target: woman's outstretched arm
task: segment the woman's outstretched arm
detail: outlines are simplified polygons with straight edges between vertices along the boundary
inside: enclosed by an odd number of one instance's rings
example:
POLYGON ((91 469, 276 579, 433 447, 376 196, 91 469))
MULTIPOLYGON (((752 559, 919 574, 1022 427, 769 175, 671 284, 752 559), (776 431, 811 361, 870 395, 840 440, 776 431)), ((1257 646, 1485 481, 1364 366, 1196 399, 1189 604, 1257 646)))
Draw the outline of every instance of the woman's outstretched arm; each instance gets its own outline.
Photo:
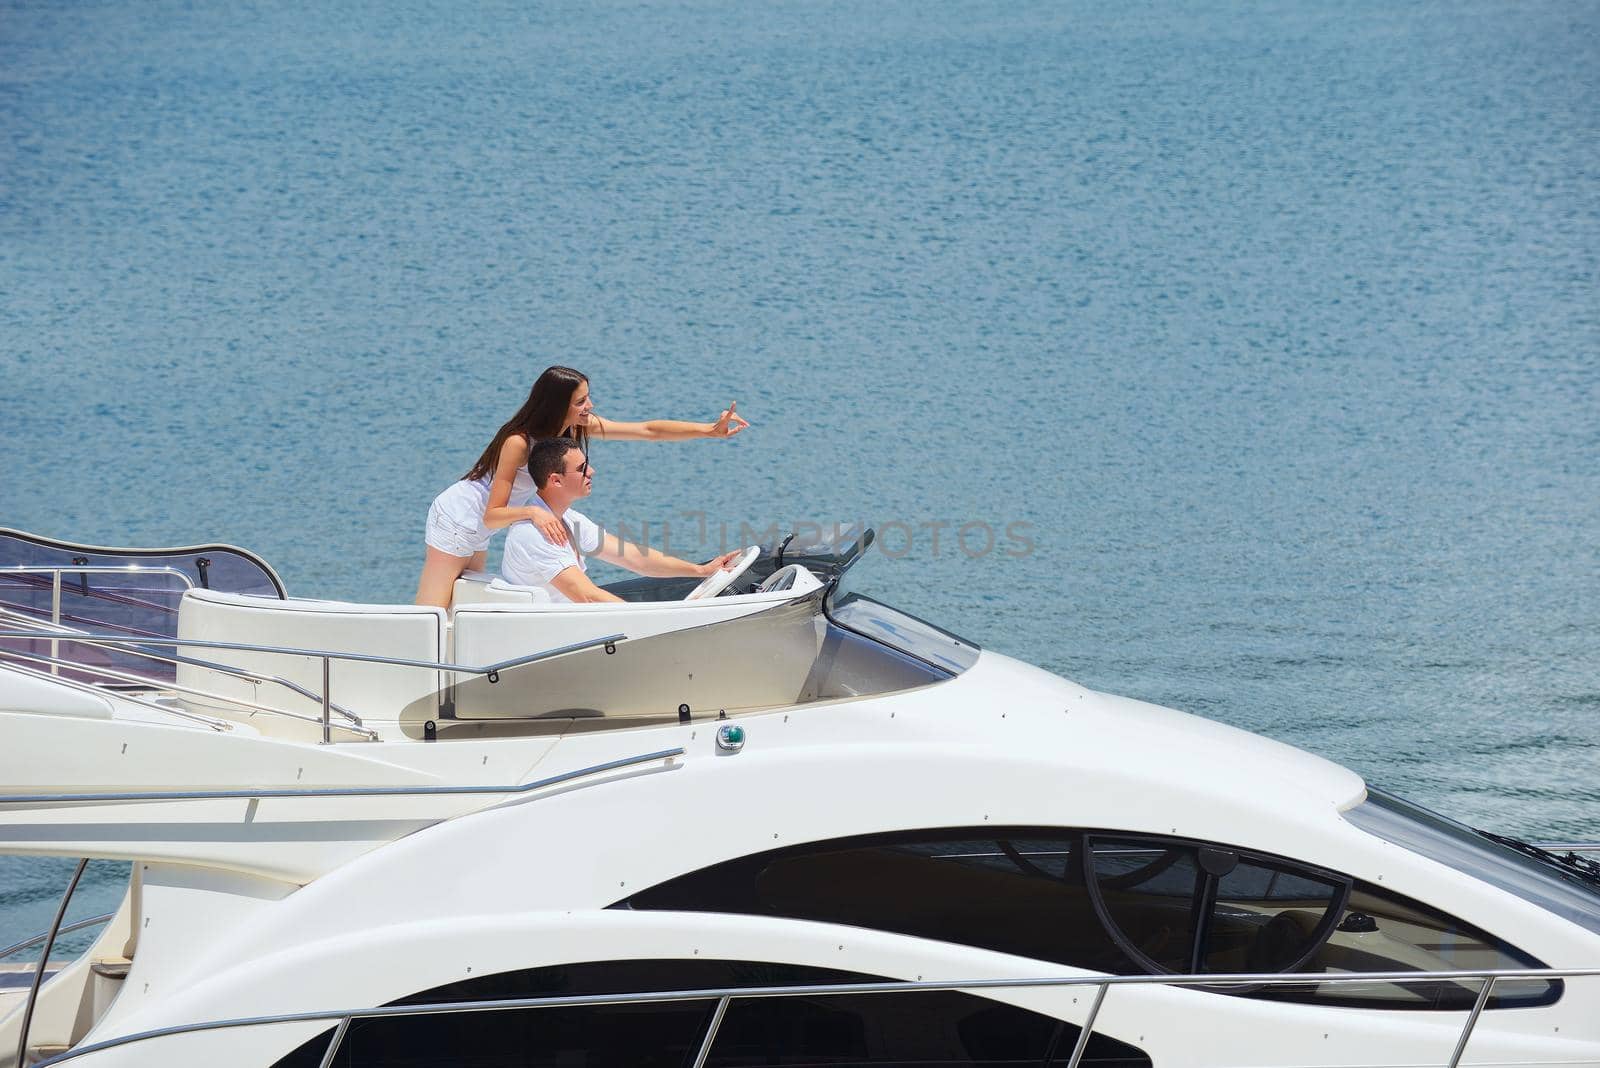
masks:
POLYGON ((703 423, 674 420, 652 420, 641 422, 625 422, 607 419, 591 414, 589 424, 593 435, 610 440, 647 440, 670 441, 704 438, 730 438, 750 425, 736 413, 736 402, 730 402, 728 409, 722 412, 716 421, 703 423))

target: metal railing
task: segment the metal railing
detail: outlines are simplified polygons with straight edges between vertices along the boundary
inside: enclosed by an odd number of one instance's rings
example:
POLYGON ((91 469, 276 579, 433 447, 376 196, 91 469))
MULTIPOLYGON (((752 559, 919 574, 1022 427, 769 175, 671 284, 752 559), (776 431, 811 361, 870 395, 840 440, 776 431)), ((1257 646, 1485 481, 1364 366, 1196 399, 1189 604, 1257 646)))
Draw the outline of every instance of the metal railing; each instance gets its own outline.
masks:
MULTIPOLYGON (((50 575, 48 586, 52 589, 52 600, 58 607, 63 588, 60 581, 62 574, 158 574, 173 575, 182 580, 185 589, 194 589, 194 583, 184 571, 170 565, 83 565, 12 565, 0 567, 0 576, 10 575, 19 576, 50 575)), ((173 606, 130 595, 125 589, 90 589, 86 582, 73 592, 80 596, 175 614, 178 610, 173 606)))
MULTIPOLYGON (((169 656, 133 648, 119 650, 127 656, 175 666, 186 665, 214 671, 254 683, 267 683, 281 686, 308 700, 320 701, 319 695, 289 679, 243 667, 174 654, 169 656)), ((129 682, 171 690, 180 689, 172 680, 128 673, 120 674, 111 668, 68 658, 46 658, 39 654, 25 654, 0 647, 0 656, 39 661, 55 659, 57 663, 71 667, 80 674, 100 675, 109 680, 129 682)), ((233 696, 191 691, 214 700, 249 707, 298 719, 309 718, 271 706, 252 703, 233 696)), ((80 637, 85 632, 62 625, 60 641, 95 646, 95 642, 80 637)), ((336 702, 330 702, 330 709, 358 728, 362 726, 361 717, 336 702)), ((0 623, 14 625, 20 613, 0 608, 0 623)), ((143 633, 133 635, 129 627, 118 628, 130 631, 130 636, 160 639, 163 635, 143 633)), ((34 622, 23 615, 22 623, 34 622)))
MULTIPOLYGON (((0 960, 49 940, 49 932, 43 932, 0 949, 0 960)), ((83 919, 60 927, 56 935, 64 935, 88 927, 107 922, 115 916, 114 912, 83 919)))
MULTIPOLYGON (((93 675, 108 681, 158 686, 165 692, 197 697, 212 705, 221 704, 235 706, 312 724, 321 722, 316 717, 252 700, 184 685, 174 681, 158 680, 105 666, 91 665, 69 658, 45 656, 0 648, 0 658, 15 667, 18 662, 47 663, 70 667, 78 673, 93 675)), ((152 657, 174 663, 189 663, 255 683, 268 682, 276 683, 311 701, 320 701, 319 695, 289 680, 188 658, 152 657)), ((336 725, 339 730, 347 730, 371 740, 378 739, 378 732, 365 727, 358 716, 336 703, 330 702, 330 709, 347 721, 336 725)), ((194 715, 149 701, 139 701, 143 704, 181 715, 194 715)), ((100 691, 99 683, 84 680, 81 687, 94 691, 100 691)), ((124 691, 118 695, 126 700, 137 700, 124 691)), ((232 724, 206 719, 228 729, 232 724)), ((137 651, 130 651, 137 656, 150 655, 137 651)))
MULTIPOLYGON (((627 640, 626 634, 616 633, 484 665, 470 665, 327 650, 178 638, 140 638, 57 629, 44 631, 0 630, 0 638, 78 642, 141 649, 152 647, 201 648, 274 654, 321 659, 322 690, 319 695, 301 689, 302 694, 321 702, 322 743, 332 742, 331 662, 340 661, 420 668, 459 674, 486 676, 491 683, 497 682, 501 672, 547 659, 602 646, 610 653, 615 651, 615 644, 627 640)), ((30 655, 0 649, 0 657, 30 655)), ((149 680, 154 687, 171 688, 165 681, 149 680)))
POLYGON ((60 931, 69 903, 89 862, 88 858, 79 859, 69 883, 59 903, 52 923, 45 936, 38 966, 34 971, 21 1017, 16 1058, 16 1068, 23 1068, 26 1064, 27 1043, 31 1024, 39 993, 44 983, 49 956, 60 931))
MULTIPOLYGON (((29 656, 13 657, 0 648, 0 665, 12 672, 48 681, 54 684, 103 698, 106 692, 98 686, 89 682, 51 675, 17 662, 21 659, 33 659, 29 656)), ((158 711, 164 715, 176 717, 201 724, 219 732, 231 731, 234 725, 224 720, 199 714, 188 710, 174 707, 156 700, 119 692, 118 699, 158 711)))
POLYGON ((1013 990, 1058 987, 1095 989, 1066 1068, 1079 1068, 1110 988, 1130 986, 1205 987, 1210 993, 1226 987, 1386 984, 1399 985, 1447 980, 1482 984, 1459 1034, 1447 1068, 1457 1068, 1496 983, 1511 980, 1546 980, 1600 977, 1600 968, 1414 972, 1173 975, 1084 976, 991 980, 876 982, 818 985, 717 988, 639 993, 502 999, 473 1002, 443 1002, 350 1009, 337 1009, 214 1020, 143 1031, 87 1044, 41 1062, 35 1068, 57 1065, 102 1051, 171 1036, 276 1024, 328 1022, 334 1025, 321 1065, 329 1067, 353 1021, 413 1016, 702 1001, 717 1003, 699 1047, 695 1068, 703 1068, 727 1010, 733 1001, 761 998, 840 996, 948 991, 1013 990))

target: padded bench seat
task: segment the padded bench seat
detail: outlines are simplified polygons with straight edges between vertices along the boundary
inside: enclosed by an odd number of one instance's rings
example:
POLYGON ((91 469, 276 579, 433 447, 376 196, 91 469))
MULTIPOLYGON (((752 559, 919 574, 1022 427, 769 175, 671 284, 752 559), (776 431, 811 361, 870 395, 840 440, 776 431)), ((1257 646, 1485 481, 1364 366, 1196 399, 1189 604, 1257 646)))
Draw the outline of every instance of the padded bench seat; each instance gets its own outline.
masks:
MULTIPOLYGON (((447 614, 441 608, 407 605, 370 605, 321 600, 268 598, 193 589, 185 592, 179 607, 178 636, 189 639, 321 650, 448 663, 447 614)), ((408 705, 438 693, 448 680, 438 670, 333 659, 330 667, 331 699, 366 720, 396 720, 408 705)), ((286 678, 316 694, 322 690, 322 658, 240 650, 187 648, 182 655, 286 678)), ((320 703, 303 698, 285 687, 250 682, 198 666, 182 664, 177 668, 177 683, 320 716, 320 703)))

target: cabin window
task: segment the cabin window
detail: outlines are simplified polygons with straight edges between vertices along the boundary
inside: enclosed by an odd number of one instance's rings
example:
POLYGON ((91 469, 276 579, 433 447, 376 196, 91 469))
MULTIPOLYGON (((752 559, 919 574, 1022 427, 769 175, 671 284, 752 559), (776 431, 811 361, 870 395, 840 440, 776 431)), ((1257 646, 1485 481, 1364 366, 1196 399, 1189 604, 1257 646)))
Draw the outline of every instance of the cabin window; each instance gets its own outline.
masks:
MULTIPOLYGON (((924 993, 763 998, 731 1001, 705 1063, 716 1068, 780 1064, 819 1064, 929 1068, 1047 1068, 1067 1063, 1081 1029, 1051 1017, 960 992, 931 991, 924 993)), ((676 1003, 451 1013, 353 1022, 332 1063, 339 1068, 421 1068, 441 1064, 478 1068, 684 1068, 694 1063, 711 1021, 715 1000, 676 1003)), ((481 1001, 508 998, 874 981, 877 977, 829 969, 760 962, 692 959, 594 962, 500 973, 439 987, 403 998, 394 1005, 481 1001)), ((1105 1035, 1092 1035, 1084 1063, 1104 1068, 1149 1068, 1151 1060, 1136 1048, 1105 1035)), ((327 1031, 278 1061, 274 1068, 311 1068, 319 1064, 333 1032, 327 1031)))
POLYGON ((1294 970, 1328 934, 1348 891, 1348 879, 1220 846, 1145 837, 1104 837, 1089 834, 1090 885, 1094 900, 1118 944, 1146 971, 1197 974, 1207 972, 1234 973, 1294 970))
MULTIPOLYGON (((1535 969, 1545 966, 1533 957, 1472 926, 1442 912, 1370 884, 1356 882, 1331 937, 1320 944, 1309 962, 1291 970, 1310 972, 1366 972, 1535 969)), ((1313 988, 1262 988, 1257 996, 1360 1007, 1459 1011, 1472 1009, 1482 983, 1470 981, 1373 985, 1326 984, 1313 988)), ((1551 1004, 1562 995, 1561 980, 1498 980, 1485 1007, 1494 1008, 1551 1004)))
POLYGON ((1094 899, 1119 946, 1145 971, 1189 972, 1195 935, 1200 875, 1193 846, 1133 839, 1090 839, 1089 855, 1094 899))
MULTIPOLYGON (((1034 1012, 951 990, 919 993, 770 998, 731 1002, 708 1057, 707 1068, 750 1068, 772 1065, 892 1066, 896 1068, 1011 1068, 1066 1065, 1081 1031, 1077 1026, 1034 1012)), ((1139 1049, 1105 1035, 1091 1035, 1083 1063, 1101 1068, 1149 1068, 1152 1060, 1139 1049)))
POLYGON ((1260 859, 1240 857, 1232 870, 1218 876, 1213 899, 1207 911, 1208 923, 1197 948, 1198 972, 1228 973, 1298 971, 1315 948, 1323 943, 1339 916, 1338 910, 1347 897, 1349 883, 1342 879, 1260 859))
POLYGON ((846 840, 775 851, 721 864, 684 876, 634 896, 623 907, 769 915, 871 928, 1113 972, 1137 971, 1099 921, 1078 872, 1079 844, 1060 832, 1015 831, 996 838, 975 830, 846 840))
MULTIPOLYGON (((612 907, 742 913, 851 925, 970 946, 1112 974, 1322 972, 1538 968, 1538 960, 1443 913, 1327 870, 1225 845, 1164 837, 1046 828, 971 828, 881 835, 808 844, 732 860, 672 879, 612 907)), ((1235 995, 1372 1008, 1454 1010, 1472 1006, 1476 983, 1364 986, 1327 983, 1296 987, 1216 988, 1235 995)), ((1561 995, 1559 980, 1498 983, 1489 1007, 1550 1003, 1561 995)))

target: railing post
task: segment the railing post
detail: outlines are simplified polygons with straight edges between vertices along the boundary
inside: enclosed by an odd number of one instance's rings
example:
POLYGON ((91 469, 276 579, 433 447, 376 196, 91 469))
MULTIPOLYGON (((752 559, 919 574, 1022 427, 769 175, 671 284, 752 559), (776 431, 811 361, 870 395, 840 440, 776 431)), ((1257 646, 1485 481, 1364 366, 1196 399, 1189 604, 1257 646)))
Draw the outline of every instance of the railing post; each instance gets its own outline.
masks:
MULTIPOLYGON (((22 1015, 16 1059, 16 1068, 24 1068, 26 1061, 27 1045, 32 1018, 50 954, 72 896, 88 862, 88 858, 83 858, 78 863, 60 902, 53 921, 44 942, 22 1015)), ((56 578, 58 590, 60 576, 58 571, 56 578)))
POLYGON ((347 1016, 341 1019, 333 1034, 329 1044, 320 1063, 319 1068, 330 1068, 351 1022, 351 1018, 347 1016))
MULTIPOLYGON (((61 615, 62 574, 61 570, 57 569, 52 572, 52 625, 59 628, 61 615)), ((51 638, 51 658, 59 658, 59 639, 51 638)), ((59 675, 60 670, 58 664, 52 664, 51 669, 52 675, 59 675)))
POLYGON ((1486 980, 1466 1021, 1461 1035, 1449 1063, 1449 1068, 1457 1068, 1479 1017, 1486 1005, 1497 978, 1491 975, 1486 980))
POLYGON ((1077 1068, 1086 1052, 1095 1022, 1108 988, 1108 983, 1099 983, 1096 988, 1096 995, 1085 1021, 1071 1056, 1065 1068, 1077 1068))
POLYGON ((330 658, 326 654, 322 658, 322 744, 331 744, 331 707, 330 658))
POLYGON ((708 1058, 721 1023, 731 1000, 731 996, 725 995, 720 998, 692 1068, 703 1068, 708 1058))

